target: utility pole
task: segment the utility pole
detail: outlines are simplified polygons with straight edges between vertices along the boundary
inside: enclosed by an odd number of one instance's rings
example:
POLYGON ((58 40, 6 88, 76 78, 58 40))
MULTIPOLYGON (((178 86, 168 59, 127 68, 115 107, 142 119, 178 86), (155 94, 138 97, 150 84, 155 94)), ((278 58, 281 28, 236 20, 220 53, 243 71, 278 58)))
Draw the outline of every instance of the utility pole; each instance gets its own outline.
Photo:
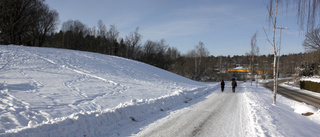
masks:
POLYGON ((287 27, 276 27, 276 29, 280 29, 280 41, 278 49, 278 54, 277 59, 278 59, 277 63, 277 67, 276 71, 277 69, 276 73, 277 71, 276 76, 276 84, 275 91, 277 91, 278 84, 279 72, 279 67, 280 61, 279 63, 280 57, 281 43, 281 42, 282 29, 290 29, 287 27))

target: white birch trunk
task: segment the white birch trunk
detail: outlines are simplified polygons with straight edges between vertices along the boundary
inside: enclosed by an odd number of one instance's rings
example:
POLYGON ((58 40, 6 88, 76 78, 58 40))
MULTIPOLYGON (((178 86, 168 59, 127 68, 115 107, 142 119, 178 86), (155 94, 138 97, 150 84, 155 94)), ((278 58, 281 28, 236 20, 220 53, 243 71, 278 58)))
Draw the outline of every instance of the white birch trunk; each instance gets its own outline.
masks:
POLYGON ((276 85, 276 74, 277 76, 276 71, 277 57, 277 53, 275 43, 275 34, 276 26, 277 12, 278 4, 279 0, 275 0, 276 7, 275 8, 274 22, 273 27, 273 41, 274 57, 273 72, 274 84, 273 88, 274 92, 273 99, 273 104, 276 105, 276 96, 277 92, 276 85))

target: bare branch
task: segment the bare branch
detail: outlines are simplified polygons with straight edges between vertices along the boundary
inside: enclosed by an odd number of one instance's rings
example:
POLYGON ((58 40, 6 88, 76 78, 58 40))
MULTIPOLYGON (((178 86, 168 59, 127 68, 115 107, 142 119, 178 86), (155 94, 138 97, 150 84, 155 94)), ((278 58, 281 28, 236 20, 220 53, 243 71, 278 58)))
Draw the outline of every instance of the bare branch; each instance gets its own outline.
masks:
POLYGON ((305 39, 303 43, 303 45, 306 49, 311 50, 313 50, 320 51, 320 27, 306 34, 305 39))
POLYGON ((263 28, 264 32, 267 38, 266 37, 267 41, 272 45, 270 46, 273 46, 272 42, 270 40, 264 27, 263 28))

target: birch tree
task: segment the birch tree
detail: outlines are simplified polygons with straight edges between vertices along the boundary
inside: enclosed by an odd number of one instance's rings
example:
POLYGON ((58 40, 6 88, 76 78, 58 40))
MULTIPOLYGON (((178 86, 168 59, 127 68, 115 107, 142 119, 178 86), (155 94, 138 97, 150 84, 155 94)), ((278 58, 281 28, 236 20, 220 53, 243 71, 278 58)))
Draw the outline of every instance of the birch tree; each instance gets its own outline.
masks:
POLYGON ((276 102, 276 96, 277 92, 276 87, 276 74, 277 54, 277 50, 275 44, 275 29, 276 31, 278 9, 280 2, 284 2, 287 4, 286 7, 291 4, 296 5, 297 17, 298 23, 302 29, 306 26, 307 30, 308 31, 313 29, 317 21, 317 18, 320 13, 320 0, 269 0, 269 4, 267 6, 268 11, 269 15, 269 22, 273 24, 271 24, 273 28, 273 34, 272 41, 273 42, 269 41, 271 44, 273 48, 274 52, 273 75, 274 79, 274 84, 273 88, 274 92, 273 99, 273 103, 275 106, 276 102))
POLYGON ((203 69, 204 67, 204 58, 209 56, 209 51, 205 48, 204 43, 200 41, 195 47, 195 49, 190 51, 187 55, 189 57, 194 59, 194 72, 193 79, 198 80, 199 80, 201 76, 204 71, 203 69))
POLYGON ((251 49, 250 56, 251 54, 250 62, 251 78, 251 87, 252 85, 253 77, 255 73, 254 67, 255 57, 259 49, 258 48, 256 44, 257 43, 256 36, 257 38, 257 33, 255 33, 251 38, 251 49))

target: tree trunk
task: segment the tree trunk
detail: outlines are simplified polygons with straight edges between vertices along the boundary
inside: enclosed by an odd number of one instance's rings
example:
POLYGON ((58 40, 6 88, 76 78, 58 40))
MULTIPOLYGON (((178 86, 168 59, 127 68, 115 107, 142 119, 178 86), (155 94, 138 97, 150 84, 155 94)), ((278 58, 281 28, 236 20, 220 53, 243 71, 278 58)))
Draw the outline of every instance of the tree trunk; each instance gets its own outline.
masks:
POLYGON ((274 57, 273 72, 274 84, 273 88, 274 92, 273 99, 273 103, 275 106, 276 102, 276 96, 277 92, 276 85, 277 87, 276 82, 276 74, 277 76, 276 71, 277 57, 277 53, 275 43, 275 34, 276 26, 277 12, 278 4, 279 0, 275 0, 276 7, 275 8, 274 22, 273 27, 273 41, 274 57))

